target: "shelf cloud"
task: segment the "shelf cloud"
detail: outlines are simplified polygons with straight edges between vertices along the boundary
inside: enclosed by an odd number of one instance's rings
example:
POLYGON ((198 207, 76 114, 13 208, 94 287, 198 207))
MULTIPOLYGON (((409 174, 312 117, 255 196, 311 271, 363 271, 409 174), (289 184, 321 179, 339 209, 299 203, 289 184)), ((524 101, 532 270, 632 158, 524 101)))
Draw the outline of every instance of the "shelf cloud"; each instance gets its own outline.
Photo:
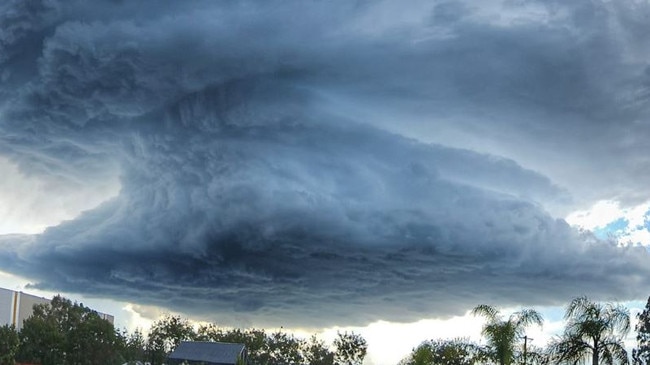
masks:
POLYGON ((601 199, 617 199, 627 205, 650 199, 646 185, 648 76, 643 38, 649 6, 624 1, 613 4, 543 1, 517 3, 490 1, 477 5, 461 2, 414 2, 408 10, 396 1, 236 2, 65 1, 6 1, 0 8, 0 154, 27 176, 49 182, 51 196, 82 186, 104 186, 107 181, 119 181, 119 191, 96 206, 37 235, 0 235, 0 263, 4 270, 30 278, 37 287, 160 306, 207 319, 241 318, 259 324, 305 326, 366 323, 380 319, 399 321, 461 314, 478 303, 550 305, 584 293, 597 298, 638 299, 648 294, 648 252, 643 246, 622 247, 570 226, 555 214, 601 199))

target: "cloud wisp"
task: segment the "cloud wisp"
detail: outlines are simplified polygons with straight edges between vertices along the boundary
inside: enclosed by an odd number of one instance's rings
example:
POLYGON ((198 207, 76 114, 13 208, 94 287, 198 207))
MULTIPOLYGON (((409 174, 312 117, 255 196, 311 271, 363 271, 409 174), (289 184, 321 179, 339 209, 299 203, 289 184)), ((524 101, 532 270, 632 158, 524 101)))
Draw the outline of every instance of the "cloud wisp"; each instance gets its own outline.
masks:
MULTIPOLYGON (((479 302, 506 304, 554 304, 584 292, 596 297, 639 298, 649 290, 640 279, 649 274, 647 251, 640 247, 621 248, 574 229, 545 211, 546 204, 567 205, 586 196, 604 194, 599 183, 585 196, 557 183, 539 171, 550 171, 575 183, 556 166, 525 167, 509 152, 538 133, 540 142, 523 153, 523 160, 538 148, 546 148, 565 121, 564 132, 610 130, 597 113, 600 108, 628 123, 645 110, 644 101, 613 105, 598 84, 590 88, 590 70, 563 55, 565 48, 587 42, 577 36, 565 44, 559 20, 579 14, 579 9, 537 4, 546 13, 531 16, 550 30, 545 37, 515 15, 496 24, 479 9, 445 3, 413 3, 418 8, 399 17, 387 17, 398 4, 391 2, 240 3, 232 4, 197 1, 192 6, 163 2, 153 11, 147 1, 81 3, 32 0, 3 4, 0 68, 3 82, 0 92, 0 153, 28 175, 66 185, 98 185, 119 175, 120 194, 38 235, 1 236, 0 259, 3 269, 33 279, 39 287, 157 305, 206 318, 245 318, 257 324, 315 326, 365 323, 379 319, 408 321, 424 317, 458 315, 479 302), (393 118, 395 126, 414 109, 423 112, 440 131, 469 130, 497 143, 504 132, 522 140, 504 144, 503 156, 487 153, 489 147, 422 142, 435 137, 408 138, 383 122, 393 118), (344 112, 353 104, 356 109, 386 112, 381 122, 344 112), (542 124, 544 110, 561 121, 542 124), (579 94, 583 97, 568 109, 566 99, 579 94), (485 128, 474 125, 479 115, 485 116, 485 128), (348 103, 336 110, 334 99, 348 103), (535 118, 514 123, 515 116, 535 118)), ((611 192, 632 200, 644 195, 632 185, 620 185, 611 192)), ((566 158, 573 163, 594 146, 587 142, 566 158)))

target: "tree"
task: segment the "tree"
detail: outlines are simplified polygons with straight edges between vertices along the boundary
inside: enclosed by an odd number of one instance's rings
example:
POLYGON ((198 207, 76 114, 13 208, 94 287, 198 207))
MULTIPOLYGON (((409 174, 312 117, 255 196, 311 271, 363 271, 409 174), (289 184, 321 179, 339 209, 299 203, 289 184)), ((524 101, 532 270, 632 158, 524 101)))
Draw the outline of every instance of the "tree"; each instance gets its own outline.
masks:
POLYGON ((417 347, 413 349, 409 357, 404 363, 406 365, 471 365, 480 362, 483 358, 483 351, 479 346, 460 339, 455 339, 451 340, 432 340, 423 342, 417 347))
POLYGON ((304 341, 286 332, 278 331, 267 336, 267 357, 261 363, 276 364, 298 364, 303 363, 303 359, 302 350, 304 341))
POLYGON ((365 357, 367 352, 367 341, 361 336, 352 332, 351 333, 345 332, 344 333, 338 332, 337 337, 334 341, 334 345, 336 349, 335 354, 335 363, 339 365, 360 365, 365 357))
POLYGON ((488 321, 483 327, 482 334, 487 338, 490 348, 492 356, 497 363, 501 365, 509 365, 513 363, 515 358, 516 346, 519 339, 525 335, 525 328, 532 324, 543 325, 543 318, 537 311, 530 309, 524 309, 514 313, 506 320, 502 318, 499 311, 493 307, 488 305, 479 305, 472 310, 473 315, 480 315, 486 317, 488 321))
POLYGON ((633 361, 635 365, 650 365, 650 299, 649 297, 645 308, 642 312, 637 314, 637 319, 638 321, 635 327, 637 347, 633 350, 632 355, 633 361))
POLYGON ((147 343, 147 351, 149 355, 149 359, 152 365, 158 365, 162 364, 167 355, 175 349, 181 341, 194 339, 198 336, 194 331, 193 327, 188 320, 175 315, 167 315, 152 324, 147 343))
POLYGON ((334 365, 334 353, 327 347, 323 341, 319 339, 313 334, 307 343, 306 341, 303 346, 303 351, 306 363, 310 365, 334 365))
POLYGON ((529 345, 527 351, 527 355, 524 362, 525 365, 547 365, 551 364, 552 357, 550 352, 548 348, 540 348, 533 346, 529 345))
POLYGON ((60 296, 55 296, 49 304, 35 305, 32 316, 25 320, 19 335, 20 339, 20 346, 16 358, 23 362, 39 363, 43 365, 71 365, 112 364, 118 362, 117 337, 113 325, 99 316, 95 311, 60 296))
POLYGON ((214 324, 209 324, 200 326, 197 332, 197 340, 206 341, 241 343, 245 345, 247 350, 249 364, 266 364, 269 360, 269 338, 264 330, 252 329, 247 330, 235 329, 223 329, 214 324))
POLYGON ((255 365, 280 364, 336 365, 357 365, 362 363, 367 351, 367 344, 364 338, 354 333, 339 333, 333 344, 334 350, 315 336, 307 340, 286 332, 280 331, 268 333, 260 329, 223 329, 214 324, 200 325, 194 338, 201 341, 207 341, 240 343, 245 345, 248 353, 248 364, 255 365))
POLYGON ((17 353, 19 347, 20 341, 18 333, 13 325, 5 325, 0 328, 0 365, 13 365, 15 362, 15 357, 17 353))
POLYGON ((234 329, 226 330, 218 328, 215 324, 211 324, 206 326, 201 326, 198 331, 198 338, 204 340, 237 343, 241 343, 246 346, 248 353, 248 362, 251 364, 295 364, 304 363, 304 355, 305 341, 285 332, 280 331, 268 334, 264 330, 252 329, 246 330, 234 329))
POLYGON ((413 349, 410 360, 406 362, 406 365, 431 365, 436 363, 435 355, 435 351, 432 347, 430 343, 424 343, 420 344, 417 348, 413 349))
POLYGON ((120 363, 140 361, 144 360, 146 356, 146 341, 140 329, 136 329, 133 333, 129 334, 126 330, 118 333, 119 351, 121 358, 120 363))
POLYGON ((593 302, 583 296, 572 300, 566 309, 565 318, 567 322, 564 333, 560 339, 555 341, 552 345, 556 358, 560 362, 568 362, 572 364, 583 363, 591 355, 593 365, 599 365, 601 360, 610 365, 617 361, 623 364, 628 364, 627 352, 624 347, 623 340, 629 331, 630 327, 629 311, 625 307, 609 303, 603 304, 593 302))

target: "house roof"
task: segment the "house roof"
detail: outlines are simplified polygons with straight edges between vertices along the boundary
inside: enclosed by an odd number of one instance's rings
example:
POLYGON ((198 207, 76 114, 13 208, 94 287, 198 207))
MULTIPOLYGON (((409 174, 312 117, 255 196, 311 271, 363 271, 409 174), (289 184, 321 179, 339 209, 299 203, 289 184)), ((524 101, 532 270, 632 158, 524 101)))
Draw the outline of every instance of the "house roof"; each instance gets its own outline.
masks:
POLYGON ((184 360, 202 362, 217 364, 236 364, 238 356, 240 355, 245 347, 243 344, 215 342, 187 341, 182 341, 168 357, 168 359, 184 360))

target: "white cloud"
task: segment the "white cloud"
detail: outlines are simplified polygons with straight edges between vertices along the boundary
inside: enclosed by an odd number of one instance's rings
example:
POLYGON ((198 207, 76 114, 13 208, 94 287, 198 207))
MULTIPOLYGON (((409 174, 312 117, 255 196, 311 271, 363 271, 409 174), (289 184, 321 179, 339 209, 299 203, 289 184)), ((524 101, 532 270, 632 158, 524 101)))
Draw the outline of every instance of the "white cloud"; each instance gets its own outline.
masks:
POLYGON ((579 226, 586 229, 593 230, 597 228, 603 228, 608 224, 626 216, 626 211, 620 207, 619 203, 615 201, 609 201, 600 201, 595 204, 588 210, 577 211, 570 214, 566 217, 566 220, 569 224, 579 226))
POLYGON ((574 212, 567 216, 566 221, 572 225, 593 231, 598 230, 610 235, 616 239, 622 244, 632 243, 646 246, 650 246, 650 232, 646 224, 650 210, 650 202, 645 203, 629 207, 624 207, 617 201, 608 200, 598 202, 588 209, 574 212), (623 221, 626 223, 620 225, 608 226, 619 221, 623 221))
POLYGON ((0 221, 0 234, 8 234, 23 233, 30 234, 41 233, 48 227, 57 225, 64 221, 77 217, 82 211, 94 208, 104 201, 111 197, 116 196, 119 190, 119 183, 116 178, 86 183, 71 181, 61 178, 38 175, 26 174, 15 164, 8 159, 0 156, 0 221))

